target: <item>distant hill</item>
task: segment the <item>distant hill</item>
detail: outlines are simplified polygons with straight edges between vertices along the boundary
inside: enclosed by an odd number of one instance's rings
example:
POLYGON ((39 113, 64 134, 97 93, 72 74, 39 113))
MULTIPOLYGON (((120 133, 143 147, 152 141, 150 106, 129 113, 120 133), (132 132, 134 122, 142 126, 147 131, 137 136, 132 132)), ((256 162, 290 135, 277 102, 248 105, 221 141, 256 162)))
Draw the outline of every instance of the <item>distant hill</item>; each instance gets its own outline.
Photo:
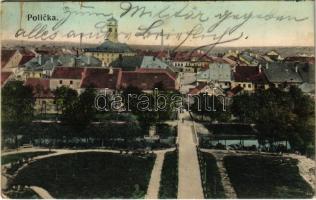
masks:
MULTIPOLYGON (((275 50, 280 53, 283 57, 301 54, 311 55, 315 55, 314 47, 261 47, 223 47, 217 46, 209 53, 212 55, 216 55, 220 53, 224 53, 230 50, 239 50, 237 51, 247 50, 254 51, 252 52, 263 54, 271 50, 275 50)), ((42 41, 28 41, 8 40, 2 40, 2 47, 12 47, 19 46, 38 47, 44 46, 53 47, 62 47, 69 48, 74 47, 78 48, 80 46, 79 43, 71 42, 60 42, 56 41, 52 42, 42 41)), ((130 47, 134 49, 149 50, 157 51, 161 49, 161 45, 145 45, 129 44, 130 47)), ((94 47, 99 44, 91 43, 84 43, 81 48, 94 47)), ((180 48, 179 47, 178 51, 194 49, 196 47, 186 47, 184 46, 180 48)), ((175 47, 169 46, 164 48, 172 50, 175 47)))

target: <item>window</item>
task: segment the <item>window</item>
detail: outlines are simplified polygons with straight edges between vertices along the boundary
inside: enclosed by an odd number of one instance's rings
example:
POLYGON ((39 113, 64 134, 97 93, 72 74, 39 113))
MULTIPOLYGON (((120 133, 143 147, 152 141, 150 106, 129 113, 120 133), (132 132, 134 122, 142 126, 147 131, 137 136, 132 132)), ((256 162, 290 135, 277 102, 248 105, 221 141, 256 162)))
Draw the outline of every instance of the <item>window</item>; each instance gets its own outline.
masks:
POLYGON ((62 80, 61 81, 60 79, 59 84, 62 84, 62 80))
POLYGON ((112 28, 109 28, 109 32, 112 32, 112 28))
POLYGON ((73 81, 71 79, 70 82, 71 86, 73 83, 73 81))
POLYGON ((243 84, 243 88, 247 87, 246 86, 246 84, 243 84))
POLYGON ((248 84, 248 88, 251 88, 251 84, 248 84))

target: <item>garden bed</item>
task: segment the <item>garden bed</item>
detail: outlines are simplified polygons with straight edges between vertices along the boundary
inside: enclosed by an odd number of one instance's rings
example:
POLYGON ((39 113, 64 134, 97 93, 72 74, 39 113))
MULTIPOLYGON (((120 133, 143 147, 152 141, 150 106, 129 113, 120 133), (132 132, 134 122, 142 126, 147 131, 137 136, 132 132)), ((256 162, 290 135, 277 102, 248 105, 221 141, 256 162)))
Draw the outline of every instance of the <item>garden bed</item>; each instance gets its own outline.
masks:
POLYGON ((30 164, 29 166, 21 170, 13 182, 14 185, 35 185, 45 189, 55 198, 103 198, 143 198, 146 193, 155 159, 154 155, 146 156, 122 155, 112 153, 89 152, 85 153, 70 154, 52 157, 40 160, 30 164))
POLYGON ((168 199, 175 199, 177 198, 178 182, 178 154, 177 150, 172 152, 167 152, 165 155, 164 161, 161 174, 160 188, 159 191, 159 198, 168 199))
POLYGON ((307 182, 300 176, 298 167, 297 166, 298 161, 294 159, 285 157, 275 156, 270 156, 250 155, 248 156, 228 156, 224 158, 224 163, 233 186, 235 188, 238 198, 299 198, 297 199, 306 198, 312 198, 314 192, 307 182))

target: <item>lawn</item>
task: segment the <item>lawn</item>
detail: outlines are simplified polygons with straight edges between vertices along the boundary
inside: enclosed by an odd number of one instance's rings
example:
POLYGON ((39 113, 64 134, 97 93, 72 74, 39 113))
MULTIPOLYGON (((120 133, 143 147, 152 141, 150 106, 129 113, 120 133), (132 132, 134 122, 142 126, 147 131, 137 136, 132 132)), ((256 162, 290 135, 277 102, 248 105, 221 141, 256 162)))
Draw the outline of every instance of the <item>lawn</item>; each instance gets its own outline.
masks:
POLYGON ((213 198, 211 199, 217 198, 215 199, 226 198, 225 195, 225 194, 222 183, 221 184, 221 179, 216 162, 216 160, 214 156, 212 154, 203 152, 201 153, 206 166, 205 165, 206 173, 207 174, 202 174, 202 176, 206 177, 206 184, 205 182, 206 192, 207 198, 213 198))
POLYGON ((312 189, 299 174, 299 170, 297 166, 297 160, 278 156, 270 156, 251 155, 247 156, 228 156, 224 158, 224 163, 231 181, 236 191, 238 198, 299 198, 297 199, 306 198, 312 198, 313 194, 313 190, 312 189))
POLYGON ((83 198, 87 199, 94 198, 143 198, 146 193, 155 159, 154 155, 143 157, 132 155, 123 155, 111 153, 93 152, 87 152, 85 153, 69 154, 47 158, 30 164, 27 168, 21 170, 15 179, 13 184, 26 185, 36 185, 44 188, 55 198, 83 198))
POLYGON ((1 164, 4 165, 10 163, 19 161, 19 160, 33 157, 37 156, 44 155, 52 153, 56 153, 52 151, 41 151, 39 152, 29 152, 19 153, 7 155, 1 156, 1 164))
POLYGON ((177 150, 172 152, 167 152, 165 155, 163 166, 161 174, 161 178, 159 192, 159 198, 168 199, 176 199, 177 197, 178 183, 178 154, 177 150))

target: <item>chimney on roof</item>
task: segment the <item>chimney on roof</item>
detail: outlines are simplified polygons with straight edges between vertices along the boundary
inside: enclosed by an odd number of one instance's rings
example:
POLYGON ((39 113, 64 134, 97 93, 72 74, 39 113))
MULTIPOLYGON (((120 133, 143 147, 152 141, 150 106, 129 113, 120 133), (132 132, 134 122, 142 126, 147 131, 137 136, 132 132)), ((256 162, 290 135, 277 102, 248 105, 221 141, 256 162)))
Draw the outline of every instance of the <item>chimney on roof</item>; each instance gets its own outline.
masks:
POLYGON ((113 69, 111 65, 109 68, 109 74, 113 74, 113 69))
POLYGON ((53 57, 50 57, 50 60, 53 65, 53 57))
POLYGON ((298 73, 298 65, 296 63, 295 68, 295 72, 298 73))
POLYGON ((39 65, 42 65, 42 55, 40 54, 38 58, 38 61, 39 65))
POLYGON ((90 65, 91 63, 91 56, 90 55, 86 56, 88 57, 87 60, 88 58, 87 64, 90 65))
POLYGON ((268 69, 269 69, 269 63, 267 61, 265 68, 268 69))
POLYGON ((84 68, 84 70, 82 72, 82 80, 86 77, 87 69, 88 68, 84 68))
POLYGON ((263 72, 262 71, 262 66, 263 65, 259 64, 259 73, 263 72))

